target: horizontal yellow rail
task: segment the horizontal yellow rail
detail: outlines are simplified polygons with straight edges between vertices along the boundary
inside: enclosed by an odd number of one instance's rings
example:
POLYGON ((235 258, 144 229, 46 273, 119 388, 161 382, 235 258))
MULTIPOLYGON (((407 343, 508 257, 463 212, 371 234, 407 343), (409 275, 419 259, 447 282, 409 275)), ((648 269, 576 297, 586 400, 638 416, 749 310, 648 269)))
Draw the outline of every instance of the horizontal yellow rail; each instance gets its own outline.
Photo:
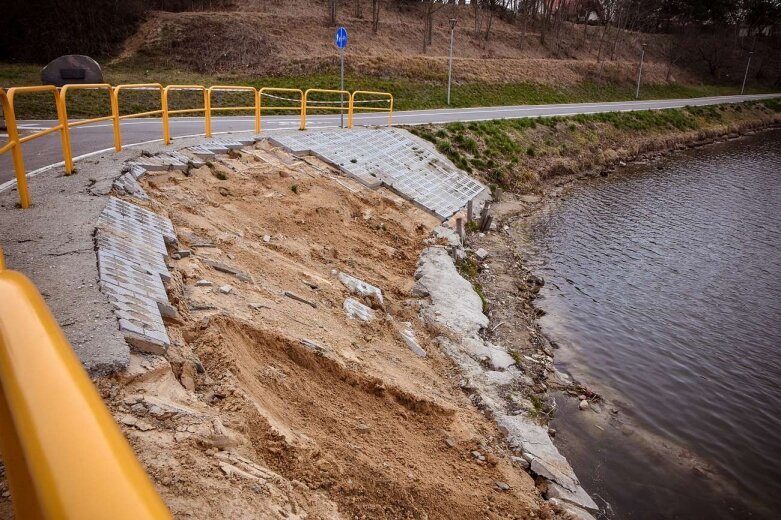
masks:
MULTIPOLYGON (((27 184, 21 144, 56 132, 60 132, 66 175, 73 172, 73 156, 69 129, 106 121, 112 121, 115 151, 122 151, 121 120, 161 115, 162 122, 162 134, 165 144, 171 143, 170 115, 204 113, 204 134, 209 138, 212 134, 212 112, 245 111, 254 111, 255 132, 260 133, 262 126, 262 115, 264 111, 296 111, 300 117, 300 130, 306 129, 308 109, 342 112, 347 112, 349 129, 353 126, 353 114, 358 103, 356 95, 377 95, 384 99, 366 100, 361 103, 388 102, 388 124, 392 124, 393 96, 389 93, 365 91, 350 92, 342 90, 285 88, 218 85, 210 87, 199 85, 170 85, 165 87, 158 83, 145 83, 113 86, 106 84, 69 84, 59 89, 50 85, 42 86, 16 87, 6 90, 0 89, 0 104, 4 112, 8 131, 8 141, 0 146, 0 155, 8 152, 12 154, 21 207, 26 209, 31 203, 27 184), (16 94, 50 92, 54 97, 59 122, 51 127, 19 137, 14 102, 16 94), (92 118, 69 121, 67 113, 67 94, 74 90, 106 90, 110 96, 111 114, 92 118), (120 93, 127 90, 147 90, 160 92, 160 109, 122 115, 120 109, 120 93), (212 107, 213 94, 222 91, 244 91, 254 94, 253 106, 212 107), (201 91, 203 98, 203 107, 169 110, 169 97, 171 92, 177 90, 201 91), (309 99, 312 94, 330 94, 347 97, 346 107, 343 98, 338 101, 313 101, 309 99), (292 105, 263 104, 263 96, 279 99, 292 105), (294 94, 294 97, 277 96, 273 94, 294 94)), ((362 111, 387 111, 384 107, 365 106, 356 109, 362 111)))
POLYGON ((171 516, 97 392, 35 286, 22 274, 4 269, 2 254, 0 250, 0 444, 16 517, 27 519, 87 519, 110 518, 116 520, 167 519, 171 516))

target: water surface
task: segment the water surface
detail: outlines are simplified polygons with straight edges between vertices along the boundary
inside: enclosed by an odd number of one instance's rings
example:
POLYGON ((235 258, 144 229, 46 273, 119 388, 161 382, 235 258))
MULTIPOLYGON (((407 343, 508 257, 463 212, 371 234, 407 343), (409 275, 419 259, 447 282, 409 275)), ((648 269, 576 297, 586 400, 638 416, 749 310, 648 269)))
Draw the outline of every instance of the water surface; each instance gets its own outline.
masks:
POLYGON ((541 320, 544 331, 561 346, 556 355, 558 366, 606 395, 646 435, 632 434, 631 428, 595 428, 562 397, 557 400, 564 409, 555 422, 560 448, 569 456, 586 489, 599 494, 598 502, 609 502, 617 518, 771 518, 781 510, 781 132, 775 132, 692 151, 626 173, 579 184, 529 224, 527 235, 530 264, 547 282, 536 304, 548 312, 541 320))

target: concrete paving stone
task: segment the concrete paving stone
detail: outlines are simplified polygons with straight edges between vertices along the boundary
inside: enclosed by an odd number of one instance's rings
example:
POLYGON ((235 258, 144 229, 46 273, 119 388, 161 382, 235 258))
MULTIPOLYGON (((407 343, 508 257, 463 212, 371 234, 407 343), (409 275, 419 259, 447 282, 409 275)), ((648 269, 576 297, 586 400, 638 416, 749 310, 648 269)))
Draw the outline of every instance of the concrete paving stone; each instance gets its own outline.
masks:
POLYGON ((113 219, 105 219, 98 222, 97 230, 99 235, 105 234, 114 236, 117 239, 126 241, 137 247, 142 247, 146 246, 162 255, 167 256, 167 249, 162 235, 156 231, 151 231, 140 228, 124 221, 117 221, 113 219))
POLYGON ((375 129, 371 130, 331 131, 317 131, 277 134, 268 140, 296 154, 311 154, 338 167, 348 176, 371 188, 375 188, 384 185, 425 209, 442 218, 449 217, 486 189, 484 185, 468 176, 435 150, 432 145, 401 129, 375 129))
POLYGON ((158 157, 152 156, 141 156, 136 159, 129 164, 133 165, 137 165, 141 167, 147 171, 167 171, 170 166, 158 157))
POLYGON ((121 194, 127 195, 138 198, 142 200, 148 200, 148 196, 131 172, 129 172, 124 174, 114 181, 113 186, 114 189, 121 194))
POLYGON ((200 159, 207 160, 211 159, 215 157, 215 152, 208 149, 202 146, 195 146, 193 147, 189 147, 187 150, 194 155, 200 159))
POLYGON ((380 289, 357 278, 343 272, 340 272, 338 276, 341 283, 353 293, 361 296, 373 298, 379 305, 384 305, 382 293, 380 289))
POLYGON ((203 160, 197 157, 190 157, 178 151, 168 152, 168 156, 169 155, 180 162, 186 165, 189 163, 193 165, 193 167, 198 168, 204 165, 205 163, 203 160))
POLYGON ((167 241, 176 242, 176 235, 171 222, 168 218, 163 217, 149 210, 115 197, 110 197, 109 202, 106 207, 107 210, 115 212, 159 231, 165 237, 167 241))
POLYGON ((416 339, 413 331, 410 324, 406 324, 406 328, 402 329, 400 333, 404 342, 413 353, 420 357, 426 357, 427 353, 418 343, 416 339))
POLYGON ((170 232, 166 232, 161 230, 151 222, 144 222, 135 219, 130 216, 122 214, 110 208, 106 208, 101 214, 99 218, 99 224, 102 222, 111 222, 117 224, 128 226, 148 232, 156 233, 161 235, 165 243, 175 245, 174 239, 175 235, 170 232))
POLYGON ((132 228, 120 227, 108 222, 104 222, 96 231, 96 238, 101 239, 110 239, 122 242, 131 247, 136 248, 144 248, 166 257, 167 251, 162 235, 155 233, 142 233, 132 228))
POLYGON ((163 284, 158 274, 142 271, 138 265, 122 260, 117 257, 111 257, 107 255, 102 255, 99 251, 98 256, 98 270, 101 281, 116 285, 127 290, 163 303, 168 303, 168 298, 163 284))
POLYGON ((156 302, 120 286, 101 280, 101 290, 108 298, 114 309, 115 316, 118 318, 119 328, 128 343, 135 348, 142 351, 164 354, 170 344, 169 339, 156 302))
POLYGON ((146 247, 137 247, 135 243, 121 240, 110 234, 101 233, 97 235, 96 242, 98 249, 107 254, 113 256, 121 257, 130 261, 135 261, 149 269, 156 272, 167 282, 170 278, 170 273, 165 263, 164 258, 160 253, 146 247))
POLYGON ((135 179, 139 179, 141 177, 146 174, 146 169, 141 166, 137 164, 130 163, 130 172, 129 172, 135 179))

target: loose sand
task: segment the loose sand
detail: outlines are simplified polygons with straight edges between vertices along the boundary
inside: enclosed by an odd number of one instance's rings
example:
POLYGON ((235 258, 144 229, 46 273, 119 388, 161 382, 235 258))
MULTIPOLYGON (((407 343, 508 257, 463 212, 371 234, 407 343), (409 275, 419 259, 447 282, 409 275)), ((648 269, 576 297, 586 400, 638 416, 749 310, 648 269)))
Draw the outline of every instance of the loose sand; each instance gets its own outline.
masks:
POLYGON ((459 388, 459 373, 431 342, 433 335, 418 318, 419 301, 410 297, 415 264, 436 219, 390 193, 369 191, 309 157, 302 162, 262 143, 238 156, 183 173, 169 172, 145 177, 151 208, 172 218, 183 248, 191 249, 193 254, 174 262, 169 296, 181 315, 167 324, 173 344, 167 359, 134 354, 128 371, 98 384, 138 455, 177 518, 552 518, 557 515, 542 501, 530 475, 514 465, 494 423, 477 410, 459 388), (347 319, 341 305, 349 293, 335 275, 341 270, 383 289, 384 307, 370 323, 347 319), (422 359, 409 350, 398 334, 403 322, 411 322, 417 338, 428 355, 422 359), (239 277, 210 268, 203 260, 219 262, 241 271, 239 277), (283 295, 286 290, 308 301, 311 305, 283 295), (496 482, 508 483, 508 491, 501 491, 496 482), (211 286, 195 286, 207 279, 211 286), (229 284, 227 295, 218 290, 229 284))

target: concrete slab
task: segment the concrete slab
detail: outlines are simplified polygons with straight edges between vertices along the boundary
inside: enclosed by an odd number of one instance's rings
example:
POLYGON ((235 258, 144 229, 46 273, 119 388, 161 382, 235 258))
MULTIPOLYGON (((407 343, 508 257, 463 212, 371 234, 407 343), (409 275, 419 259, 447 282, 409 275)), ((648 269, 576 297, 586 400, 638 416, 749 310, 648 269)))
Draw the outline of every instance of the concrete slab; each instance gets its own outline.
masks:
POLYGON ((98 269, 101 281, 115 285, 143 297, 162 303, 168 304, 167 293, 158 274, 150 271, 146 271, 138 264, 119 257, 108 255, 99 249, 97 254, 98 258, 98 269))
POLYGON ((375 318, 375 313, 372 309, 352 298, 347 298, 343 304, 343 308, 348 317, 352 319, 359 319, 367 322, 375 318))
POLYGON ((281 133, 269 137, 269 141, 299 155, 311 154, 341 169, 345 174, 371 188, 386 186, 414 203, 444 219, 449 217, 486 190, 485 186, 457 168, 446 158, 437 152, 431 144, 416 137, 405 130, 390 128, 386 129, 364 129, 281 133))

